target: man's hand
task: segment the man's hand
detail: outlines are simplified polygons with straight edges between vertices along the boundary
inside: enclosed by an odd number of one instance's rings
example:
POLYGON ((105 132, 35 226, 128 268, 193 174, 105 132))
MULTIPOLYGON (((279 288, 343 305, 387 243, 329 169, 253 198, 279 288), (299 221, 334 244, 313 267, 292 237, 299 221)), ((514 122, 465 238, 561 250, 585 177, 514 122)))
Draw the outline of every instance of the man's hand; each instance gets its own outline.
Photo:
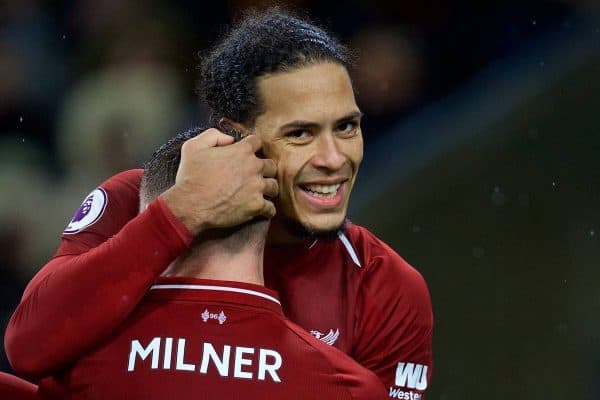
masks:
POLYGON ((275 207, 269 199, 278 196, 278 185, 276 179, 276 165, 272 160, 258 158, 255 153, 262 148, 262 140, 257 135, 251 135, 234 144, 233 138, 215 129, 209 129, 198 136, 185 142, 181 150, 181 160, 174 185, 160 196, 172 211, 194 235, 205 229, 230 227, 241 224, 257 216, 272 218, 276 213, 275 207))

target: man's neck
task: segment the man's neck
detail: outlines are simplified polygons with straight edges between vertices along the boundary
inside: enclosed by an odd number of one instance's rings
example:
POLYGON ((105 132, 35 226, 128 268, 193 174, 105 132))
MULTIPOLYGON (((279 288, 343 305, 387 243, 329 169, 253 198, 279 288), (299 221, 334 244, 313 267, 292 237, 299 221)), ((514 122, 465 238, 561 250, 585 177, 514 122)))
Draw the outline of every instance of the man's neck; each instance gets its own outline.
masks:
POLYGON ((277 247, 298 246, 309 246, 315 239, 307 235, 294 234, 293 230, 290 227, 290 222, 283 217, 278 218, 277 215, 271 222, 267 235, 266 242, 267 246, 277 247))
POLYGON ((233 254, 225 250, 215 241, 210 241, 193 247, 175 261, 163 272, 162 276, 170 276, 187 277, 203 279, 235 281, 260 285, 264 287, 263 268, 263 263, 264 249, 251 246, 244 248, 240 251, 233 254))

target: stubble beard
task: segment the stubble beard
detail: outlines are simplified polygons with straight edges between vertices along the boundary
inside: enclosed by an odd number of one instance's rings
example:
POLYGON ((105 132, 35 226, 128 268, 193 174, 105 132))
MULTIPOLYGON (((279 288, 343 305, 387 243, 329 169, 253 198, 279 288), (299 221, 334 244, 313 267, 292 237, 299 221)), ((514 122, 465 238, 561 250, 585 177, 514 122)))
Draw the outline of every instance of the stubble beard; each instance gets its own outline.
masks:
POLYGON ((308 227, 298 220, 287 216, 284 221, 285 229, 294 237, 302 239, 329 239, 338 237, 339 232, 344 230, 349 220, 345 217, 339 225, 331 229, 317 229, 308 227))

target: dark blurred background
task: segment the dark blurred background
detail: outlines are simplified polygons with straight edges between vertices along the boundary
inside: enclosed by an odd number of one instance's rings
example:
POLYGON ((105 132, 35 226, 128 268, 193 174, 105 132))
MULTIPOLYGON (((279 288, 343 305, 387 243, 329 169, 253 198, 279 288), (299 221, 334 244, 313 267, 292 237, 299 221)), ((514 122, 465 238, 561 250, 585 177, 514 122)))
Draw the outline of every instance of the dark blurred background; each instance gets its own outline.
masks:
MULTIPOLYGON (((532 1, 360 1, 330 2, 299 0, 286 3, 312 17, 357 50, 360 64, 352 73, 364 113, 365 158, 351 205, 351 217, 383 238, 424 275, 430 287, 436 320, 434 343, 435 369, 428 399, 600 399, 600 11, 595 0, 532 1)), ((271 1, 231 0, 208 3, 197 1, 88 0, 70 1, 0 0, 0 322, 4 326, 28 279, 52 255, 64 226, 87 193, 116 171, 139 166, 166 137, 203 121, 206 113, 195 97, 196 64, 203 52, 245 8, 270 6, 271 1)), ((0 353, 0 370, 11 370, 0 353)))

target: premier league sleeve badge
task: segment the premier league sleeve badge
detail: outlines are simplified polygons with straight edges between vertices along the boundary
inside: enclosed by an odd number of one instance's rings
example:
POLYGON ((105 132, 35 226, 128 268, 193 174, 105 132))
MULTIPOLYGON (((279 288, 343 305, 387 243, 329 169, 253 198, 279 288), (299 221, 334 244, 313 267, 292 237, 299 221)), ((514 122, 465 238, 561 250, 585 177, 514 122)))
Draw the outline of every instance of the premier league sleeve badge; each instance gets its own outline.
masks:
POLYGON ((94 224, 100 219, 104 212, 106 207, 108 198, 105 190, 101 188, 97 188, 88 195, 74 215, 70 222, 63 232, 63 234, 75 234, 94 224))

